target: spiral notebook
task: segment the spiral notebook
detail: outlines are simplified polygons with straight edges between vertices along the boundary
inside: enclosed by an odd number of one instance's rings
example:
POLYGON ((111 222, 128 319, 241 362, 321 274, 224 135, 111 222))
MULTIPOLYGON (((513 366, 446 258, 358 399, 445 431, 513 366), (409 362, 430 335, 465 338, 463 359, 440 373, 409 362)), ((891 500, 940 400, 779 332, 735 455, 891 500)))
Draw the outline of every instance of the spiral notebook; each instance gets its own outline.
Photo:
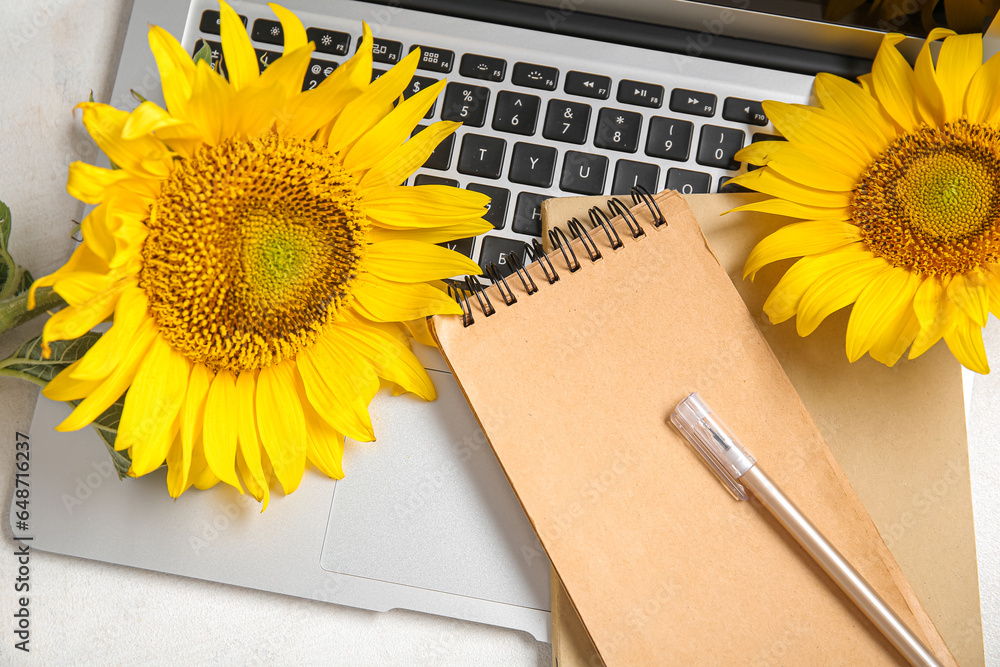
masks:
POLYGON ((437 340, 598 652, 607 665, 661 664, 666 655, 675 663, 903 664, 902 659, 826 576, 756 502, 735 502, 667 420, 673 406, 697 389, 738 434, 776 480, 946 664, 956 664, 807 413, 681 196, 668 192, 641 202, 623 216, 592 229, 525 269, 514 259, 505 280, 464 300, 466 315, 433 318, 437 340))

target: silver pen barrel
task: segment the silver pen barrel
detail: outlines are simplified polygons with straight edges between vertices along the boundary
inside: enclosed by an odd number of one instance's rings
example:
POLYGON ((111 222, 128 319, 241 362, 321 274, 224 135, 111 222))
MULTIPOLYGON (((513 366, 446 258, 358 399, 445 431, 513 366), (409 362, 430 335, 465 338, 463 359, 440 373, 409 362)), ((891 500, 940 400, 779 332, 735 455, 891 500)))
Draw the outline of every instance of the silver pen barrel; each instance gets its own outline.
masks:
POLYGON ((940 663, 868 583, 802 513, 798 508, 772 481, 761 469, 759 465, 754 465, 738 479, 794 537, 799 544, 804 548, 907 660, 911 665, 940 667, 940 663))

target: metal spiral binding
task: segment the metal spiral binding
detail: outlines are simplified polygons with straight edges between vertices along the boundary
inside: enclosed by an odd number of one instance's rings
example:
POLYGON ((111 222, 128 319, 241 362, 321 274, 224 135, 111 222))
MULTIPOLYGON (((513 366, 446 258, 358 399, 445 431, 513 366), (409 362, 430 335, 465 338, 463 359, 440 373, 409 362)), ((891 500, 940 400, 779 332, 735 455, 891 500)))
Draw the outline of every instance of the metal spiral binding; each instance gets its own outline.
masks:
POLYGON ((594 228, 599 226, 603 228, 608 237, 612 250, 616 250, 624 245, 617 231, 611 223, 609 218, 600 208, 595 206, 590 209, 588 213, 594 228))
POLYGON ((516 253, 508 253, 506 256, 509 264, 519 277, 528 296, 532 295, 539 290, 520 258, 516 253))
POLYGON ((553 264, 544 251, 542 244, 537 239, 533 239, 531 248, 529 248, 529 253, 533 261, 537 261, 543 270, 547 279, 549 284, 553 284, 560 279, 553 264))
POLYGON ((555 227, 548 231, 550 242, 561 251, 569 271, 573 273, 579 270, 581 266, 573 250, 570 246, 569 240, 561 228, 555 227), (572 262, 569 260, 572 256, 572 262))
POLYGON ((645 187, 641 185, 635 185, 631 190, 631 197, 635 205, 643 201, 654 215, 653 225, 657 228, 668 223, 666 220, 655 201, 653 197, 645 187))
POLYGON ((574 238, 581 238, 584 248, 587 252, 589 257, 592 262, 602 259, 602 255, 584 225, 575 217, 567 222, 567 226, 572 234, 574 238))
MULTIPOLYGON (((625 205, 617 198, 612 198, 608 203, 608 207, 616 216, 620 216, 624 219, 630 230, 633 240, 645 235, 645 232, 629 208, 625 205)), ((610 221, 608 223, 610 227, 610 221)))
MULTIPOLYGON (((493 285, 496 285, 506 306, 510 306, 518 301, 509 286, 505 278, 501 273, 496 263, 490 262, 486 269, 486 273, 493 285)), ((503 256, 508 263, 510 261, 511 253, 508 253, 503 256)))
MULTIPOLYGON (((466 276, 464 284, 449 280, 448 292, 461 306, 463 311, 462 322, 466 328, 475 322, 469 293, 475 297, 483 314, 488 317, 497 312, 482 284, 470 276, 466 276)), ((601 227, 607 235, 611 250, 617 250, 625 245, 606 212, 595 206, 588 211, 592 230, 601 227)), ((550 241, 561 253, 571 274, 582 268, 568 237, 561 228, 555 227, 548 231, 550 241)), ((509 265, 512 270, 508 275, 516 273, 528 297, 540 291, 518 253, 504 253, 500 262, 509 265)), ((575 217, 566 224, 574 238, 579 238, 592 263, 604 257, 586 226, 575 217)), ((628 227, 633 239, 638 239, 646 234, 636 217, 620 199, 616 197, 607 200, 607 207, 616 217, 621 216, 628 227)), ((517 298, 497 263, 491 262, 485 268, 484 273, 497 288, 507 307, 517 303, 517 298)), ((644 203, 651 212, 654 229, 668 224, 652 195, 641 184, 631 188, 631 198, 635 204, 644 203)), ((549 284, 560 281, 559 274, 538 240, 533 239, 526 256, 539 264, 549 284)))

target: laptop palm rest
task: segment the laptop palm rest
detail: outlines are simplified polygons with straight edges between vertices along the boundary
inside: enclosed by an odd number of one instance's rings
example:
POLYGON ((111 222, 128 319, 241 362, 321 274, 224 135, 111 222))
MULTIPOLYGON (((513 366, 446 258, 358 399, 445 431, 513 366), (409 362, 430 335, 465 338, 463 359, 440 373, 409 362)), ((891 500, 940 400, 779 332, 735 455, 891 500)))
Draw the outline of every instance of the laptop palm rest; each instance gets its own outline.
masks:
POLYGON ((324 570, 405 584, 538 609, 549 609, 549 564, 538 541, 479 426, 450 372, 429 370, 439 397, 431 405, 410 395, 393 397, 382 391, 370 407, 378 440, 373 444, 348 442, 344 480, 337 482, 321 563, 324 570))

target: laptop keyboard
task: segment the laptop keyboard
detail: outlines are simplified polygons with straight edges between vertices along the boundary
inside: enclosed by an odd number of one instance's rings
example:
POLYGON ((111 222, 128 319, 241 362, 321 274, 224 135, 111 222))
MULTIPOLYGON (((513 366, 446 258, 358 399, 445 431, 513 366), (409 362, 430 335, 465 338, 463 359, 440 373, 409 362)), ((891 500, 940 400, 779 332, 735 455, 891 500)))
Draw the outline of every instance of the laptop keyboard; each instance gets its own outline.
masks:
MULTIPOLYGON (((433 28, 398 36, 403 20, 375 27, 373 81, 416 47, 423 53, 405 98, 446 77, 449 83, 417 132, 436 120, 460 121, 464 126, 442 143, 409 183, 414 184, 447 184, 485 193, 493 199, 486 219, 495 227, 489 234, 444 244, 474 259, 482 268, 497 262, 503 276, 511 272, 503 255, 513 252, 524 256, 532 238, 541 237, 540 202, 555 196, 625 194, 637 184, 653 192, 668 188, 687 194, 732 191, 725 183, 742 169, 734 155, 749 141, 774 138, 758 94, 738 83, 742 69, 766 76, 768 72, 725 63, 711 63, 720 74, 718 82, 702 77, 696 88, 689 86, 690 76, 636 76, 634 63, 657 57, 685 62, 686 57, 628 47, 614 46, 616 58, 566 64, 566 55, 544 50, 547 35, 505 26, 489 26, 500 31, 515 31, 537 45, 534 53, 521 48, 508 55, 501 44, 477 41, 471 49, 463 25, 484 25, 463 19, 436 21, 425 14, 409 13, 433 28)), ((329 16, 299 14, 317 48, 303 83, 303 90, 314 88, 355 52, 360 42, 361 21, 338 16, 335 3, 329 16)), ((254 44, 261 70, 280 55, 284 34, 266 6, 240 4, 241 16, 254 44)), ((186 33, 192 54, 207 43, 212 52, 213 64, 225 74, 217 10, 195 11, 197 30, 186 33)), ((795 89, 785 93, 770 91, 767 97, 806 102, 810 78, 781 74, 795 79, 795 89)), ((358 10, 358 3, 343 2, 339 5, 358 10)), ((586 46, 594 43, 562 36, 586 46)))

